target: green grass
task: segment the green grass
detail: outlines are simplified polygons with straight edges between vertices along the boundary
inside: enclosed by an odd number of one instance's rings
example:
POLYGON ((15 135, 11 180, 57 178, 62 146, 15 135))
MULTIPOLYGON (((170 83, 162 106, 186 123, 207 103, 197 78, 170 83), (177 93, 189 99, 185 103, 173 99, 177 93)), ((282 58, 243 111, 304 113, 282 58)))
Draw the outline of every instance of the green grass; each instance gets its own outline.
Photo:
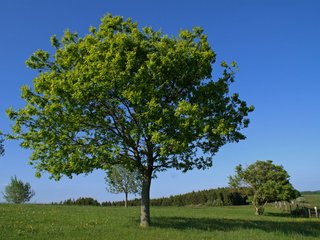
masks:
POLYGON ((312 207, 317 206, 319 209, 320 207, 320 194, 303 194, 302 197, 304 197, 308 204, 312 207))
POLYGON ((13 239, 103 239, 111 240, 128 239, 149 239, 191 239, 221 239, 225 240, 250 239, 268 240, 273 239, 294 239, 298 240, 309 239, 320 239, 320 219, 293 218, 273 208, 268 208, 265 216, 255 216, 251 206, 231 207, 205 207, 201 208, 181 207, 152 207, 151 211, 152 217, 152 226, 146 230, 139 227, 139 208, 135 207, 128 208, 104 207, 41 205, 17 205, 1 204, 0 209, 0 239, 6 240, 13 239))

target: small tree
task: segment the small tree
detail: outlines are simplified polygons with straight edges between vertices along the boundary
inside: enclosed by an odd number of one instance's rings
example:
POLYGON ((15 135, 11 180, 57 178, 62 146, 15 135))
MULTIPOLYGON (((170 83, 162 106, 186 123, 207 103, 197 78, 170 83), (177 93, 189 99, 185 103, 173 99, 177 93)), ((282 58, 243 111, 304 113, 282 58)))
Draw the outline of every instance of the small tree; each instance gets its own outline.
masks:
POLYGON ((268 202, 277 201, 288 201, 295 198, 299 195, 299 191, 295 190, 289 181, 289 177, 288 173, 284 170, 283 166, 273 164, 271 160, 265 161, 257 161, 250 165, 244 170, 241 164, 236 167, 236 172, 235 176, 229 178, 229 186, 238 189, 242 191, 251 191, 253 195, 252 203, 256 211, 255 210, 256 215, 263 215, 265 206, 268 202))
POLYGON ((108 185, 107 190, 112 193, 124 193, 125 195, 125 207, 127 207, 128 201, 128 194, 130 193, 134 194, 139 193, 141 193, 141 186, 142 184, 141 179, 137 171, 130 171, 121 165, 115 165, 111 170, 107 171, 107 175, 105 178, 107 185, 108 185))
POLYGON ((11 178, 11 183, 8 185, 7 185, 3 194, 3 195, 7 202, 12 203, 19 204, 27 202, 35 195, 35 192, 31 189, 31 185, 28 183, 24 183, 20 180, 18 180, 16 176, 11 178))

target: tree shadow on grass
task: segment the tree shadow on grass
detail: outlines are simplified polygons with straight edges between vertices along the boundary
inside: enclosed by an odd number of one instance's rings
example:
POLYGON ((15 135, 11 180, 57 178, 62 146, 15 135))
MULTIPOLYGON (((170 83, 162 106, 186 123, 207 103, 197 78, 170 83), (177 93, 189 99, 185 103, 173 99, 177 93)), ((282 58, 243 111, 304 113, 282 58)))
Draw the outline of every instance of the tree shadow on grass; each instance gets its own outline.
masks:
POLYGON ((288 218, 292 218, 296 217, 290 214, 291 213, 281 212, 268 212, 264 213, 264 216, 279 217, 288 218))
POLYGON ((307 221, 308 222, 276 222, 268 220, 251 220, 235 219, 213 218, 197 218, 175 217, 154 217, 152 222, 152 226, 160 228, 168 228, 182 230, 194 229, 198 230, 207 231, 222 231, 226 232, 231 231, 244 229, 245 230, 254 230, 252 229, 262 230, 266 232, 281 232, 288 235, 296 234, 300 234, 306 236, 320 237, 320 223, 307 221))

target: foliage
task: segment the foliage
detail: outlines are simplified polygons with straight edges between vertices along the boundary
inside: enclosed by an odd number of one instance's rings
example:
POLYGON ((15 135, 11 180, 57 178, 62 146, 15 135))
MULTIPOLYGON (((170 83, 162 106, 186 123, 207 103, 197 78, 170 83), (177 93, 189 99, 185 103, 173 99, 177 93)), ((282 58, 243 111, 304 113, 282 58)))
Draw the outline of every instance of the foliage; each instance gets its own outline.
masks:
MULTIPOLYGON (((216 206, 239 205, 245 205, 246 203, 247 197, 231 189, 225 188, 219 188, 217 189, 213 189, 205 190, 178 195, 167 197, 153 199, 152 198, 150 202, 152 206, 189 206, 193 205, 195 206, 199 205, 206 206, 216 206)), ((140 203, 138 199, 135 199, 128 202, 128 206, 136 206, 140 203)), ((123 205, 122 202, 113 202, 106 205, 112 206, 116 206, 123 205)))
POLYGON ((136 227, 138 214, 140 210, 137 206, 130 208, 110 207, 106 208, 87 206, 34 205, 32 204, 20 205, 0 204, 0 238, 14 240, 26 239, 39 240, 47 239, 72 240, 88 239, 103 240, 135 239, 144 240, 162 240, 166 239, 185 240, 203 239, 212 240, 220 239, 227 240, 271 240, 318 240, 320 235, 319 219, 294 218, 274 208, 268 208, 268 215, 263 218, 253 215, 250 207, 246 206, 204 207, 153 207, 152 211, 153 217, 152 226, 147 230, 136 227))
POLYGON ((125 207, 127 207, 128 198, 128 194, 130 193, 134 194, 141 193, 141 184, 142 186, 140 174, 136 171, 131 171, 127 169, 121 165, 114 165, 108 172, 107 170, 107 175, 105 179, 108 186, 107 189, 109 192, 116 193, 124 193, 125 195, 125 207))
POLYGON ((50 172, 53 178, 58 179, 63 175, 71 177, 75 174, 88 173, 96 169, 107 169, 114 165, 121 164, 129 169, 139 171, 142 177, 141 226, 148 226, 150 221, 149 207, 151 178, 157 172, 172 168, 188 171, 194 168, 203 169, 212 166, 212 158, 220 147, 230 142, 237 142, 246 138, 240 131, 249 125, 248 113, 253 111, 253 107, 248 107, 245 101, 240 100, 239 94, 229 94, 229 85, 234 82, 233 61, 230 68, 224 61, 221 65, 224 70, 222 76, 216 80, 211 79, 212 65, 215 61, 215 54, 210 47, 206 36, 201 28, 195 27, 192 31, 182 30, 177 37, 169 37, 149 27, 141 28, 129 19, 108 15, 103 18, 98 29, 91 27, 89 34, 81 38, 78 34, 66 31, 60 41, 54 36, 50 39, 55 51, 51 57, 45 50, 37 50, 26 63, 30 68, 38 70, 39 74, 33 81, 33 87, 22 86, 22 97, 26 102, 25 107, 18 110, 8 109, 7 114, 14 123, 11 138, 20 139, 22 147, 33 150, 30 161, 35 167, 39 176, 42 171, 50 172))
POLYGON ((54 205, 58 204, 61 205, 76 205, 93 206, 100 206, 100 203, 96 200, 90 197, 81 197, 75 200, 73 199, 68 199, 62 202, 58 203, 51 203, 54 205))
POLYGON ((244 170, 241 164, 236 167, 236 172, 235 176, 229 178, 229 186, 243 191, 243 189, 248 189, 253 192, 253 196, 252 203, 256 210, 257 215, 263 215, 265 205, 269 202, 280 201, 288 201, 296 198, 299 196, 299 192, 295 190, 289 181, 289 175, 282 166, 277 165, 273 164, 271 160, 265 161, 257 161, 250 165, 244 170))
MULTIPOLYGON (((151 199, 150 204, 153 206, 211 206, 217 206, 240 205, 247 205, 247 196, 240 193, 229 188, 219 188, 217 189, 213 189, 205 190, 167 197, 151 199)), ((68 205, 74 205, 111 206, 117 206, 115 207, 125 206, 125 201, 108 201, 100 203, 96 200, 92 198, 79 198, 76 200, 72 199, 68 199, 64 201, 57 203, 53 203, 51 204, 68 205)), ((141 201, 141 200, 137 198, 128 201, 126 206, 139 206, 141 201)))
POLYGON ((30 201, 30 200, 35 194, 35 192, 31 189, 31 185, 28 183, 24 183, 20 180, 18 180, 16 176, 11 178, 11 183, 6 186, 3 195, 6 201, 10 203, 20 204, 23 203, 30 201))

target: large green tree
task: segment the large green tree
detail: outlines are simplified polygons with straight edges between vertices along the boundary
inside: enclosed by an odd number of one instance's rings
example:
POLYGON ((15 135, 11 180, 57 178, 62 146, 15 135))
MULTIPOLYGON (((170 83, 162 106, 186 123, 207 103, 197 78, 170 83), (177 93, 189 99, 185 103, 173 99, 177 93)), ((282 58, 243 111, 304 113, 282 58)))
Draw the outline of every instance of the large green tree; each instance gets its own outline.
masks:
POLYGON ((54 178, 58 179, 63 175, 72 176, 72 174, 88 173, 96 169, 108 169, 111 165, 119 164, 138 171, 142 177, 141 210, 141 226, 148 226, 150 222, 150 189, 152 177, 156 172, 171 168, 187 171, 194 168, 203 169, 212 166, 212 158, 221 146, 229 142, 238 142, 246 137, 239 131, 248 126, 247 114, 253 109, 240 99, 238 94, 229 94, 229 85, 234 81, 233 62, 230 68, 224 61, 221 65, 224 69, 220 78, 213 80, 211 74, 215 56, 201 28, 195 27, 192 31, 182 30, 177 37, 170 37, 149 27, 139 28, 136 23, 118 16, 104 16, 98 29, 91 27, 88 35, 81 37, 67 30, 59 41, 54 35, 50 40, 55 50, 51 56, 44 50, 37 50, 27 62, 27 66, 40 72, 33 82, 33 88, 28 86, 22 87, 22 96, 26 101, 25 107, 18 110, 10 109, 6 112, 14 122, 12 138, 21 139, 21 146, 33 150, 30 160, 37 170, 38 176, 42 170, 51 173, 54 178))
POLYGON ((141 192, 141 178, 139 172, 130 170, 121 165, 115 165, 109 170, 108 170, 105 178, 107 185, 107 189, 109 192, 116 193, 124 193, 125 195, 125 207, 127 207, 128 203, 128 195, 129 193, 136 194, 141 192))
POLYGON ((11 178, 11 182, 5 188, 3 195, 6 201, 10 203, 20 204, 23 203, 30 201, 30 200, 35 194, 35 192, 31 189, 31 185, 28 183, 24 183, 15 176, 11 178))
POLYGON ((229 177, 229 183, 230 187, 238 189, 242 191, 244 190, 252 193, 252 203, 255 209, 255 215, 263 215, 265 206, 268 202, 281 201, 288 201, 296 198, 299 196, 299 192, 292 186, 289 180, 290 177, 286 171, 282 166, 273 164, 272 160, 264 161, 259 160, 244 169, 241 164, 236 167, 236 175, 229 177))

